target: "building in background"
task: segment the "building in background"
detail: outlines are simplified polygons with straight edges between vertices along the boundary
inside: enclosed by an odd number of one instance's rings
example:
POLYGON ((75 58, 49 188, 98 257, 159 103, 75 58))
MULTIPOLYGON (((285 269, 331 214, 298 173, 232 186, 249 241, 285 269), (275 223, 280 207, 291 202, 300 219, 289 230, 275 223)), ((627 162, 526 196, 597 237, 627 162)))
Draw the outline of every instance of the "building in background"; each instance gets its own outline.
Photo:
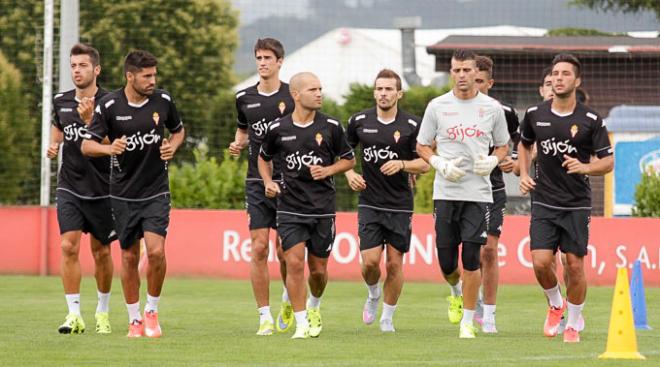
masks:
MULTIPOLYGON (((371 84, 375 75, 383 68, 389 68, 403 76, 401 49, 401 32, 397 29, 338 28, 330 31, 287 56, 280 73, 281 78, 286 81, 297 72, 310 71, 318 75, 323 85, 324 95, 342 104, 351 83, 371 84)), ((426 52, 427 47, 451 35, 489 35, 512 36, 541 36, 546 33, 546 29, 508 26, 497 26, 495 27, 459 28, 451 29, 427 29, 415 31, 416 47, 416 69, 424 86, 433 83, 443 86, 448 80, 444 71, 436 71, 436 58, 426 52)), ((258 75, 254 74, 234 86, 234 90, 240 90, 258 82, 258 75)), ((404 80, 404 90, 409 87, 404 80)))

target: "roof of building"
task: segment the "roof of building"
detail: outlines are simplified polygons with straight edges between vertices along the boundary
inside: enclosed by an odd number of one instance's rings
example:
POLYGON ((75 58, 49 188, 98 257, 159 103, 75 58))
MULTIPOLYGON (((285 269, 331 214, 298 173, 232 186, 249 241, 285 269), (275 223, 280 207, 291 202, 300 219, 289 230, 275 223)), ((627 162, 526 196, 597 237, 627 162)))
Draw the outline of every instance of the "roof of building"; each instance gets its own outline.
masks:
POLYGON ((468 49, 476 49, 492 53, 517 53, 566 51, 567 52, 593 52, 612 53, 616 52, 629 53, 660 53, 660 38, 641 38, 622 36, 554 36, 550 37, 544 36, 498 36, 492 35, 486 36, 452 35, 426 48, 430 54, 445 54, 459 48, 468 49))

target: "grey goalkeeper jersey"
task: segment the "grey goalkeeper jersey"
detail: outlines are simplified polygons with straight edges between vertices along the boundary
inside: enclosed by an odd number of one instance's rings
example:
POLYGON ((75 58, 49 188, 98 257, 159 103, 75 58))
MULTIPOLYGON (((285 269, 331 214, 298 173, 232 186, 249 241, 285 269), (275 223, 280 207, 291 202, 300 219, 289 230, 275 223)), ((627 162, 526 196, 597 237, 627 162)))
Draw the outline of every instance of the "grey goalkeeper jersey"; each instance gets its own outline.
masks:
POLYGON ((482 202, 493 202, 491 184, 489 176, 480 176, 473 172, 474 161, 481 156, 489 156, 489 146, 502 146, 508 144, 509 136, 505 116, 502 107, 498 101, 481 93, 468 100, 458 99, 452 91, 435 98, 427 106, 421 125, 417 140, 420 144, 430 146, 436 143, 436 154, 445 159, 450 160, 460 157, 464 158, 458 166, 467 174, 456 183, 447 180, 437 172, 434 181, 434 200, 448 200, 482 202))

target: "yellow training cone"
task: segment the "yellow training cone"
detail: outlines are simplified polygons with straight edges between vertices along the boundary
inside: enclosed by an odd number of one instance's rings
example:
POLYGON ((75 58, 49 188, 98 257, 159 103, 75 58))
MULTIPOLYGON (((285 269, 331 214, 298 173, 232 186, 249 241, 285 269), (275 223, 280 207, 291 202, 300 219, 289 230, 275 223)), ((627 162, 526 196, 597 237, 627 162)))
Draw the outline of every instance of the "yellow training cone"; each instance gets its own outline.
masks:
POLYGON ((637 351, 637 344, 633 318, 627 270, 626 268, 619 268, 617 274, 615 289, 612 305, 607 344, 606 351, 598 357, 601 359, 644 359, 646 358, 637 351))

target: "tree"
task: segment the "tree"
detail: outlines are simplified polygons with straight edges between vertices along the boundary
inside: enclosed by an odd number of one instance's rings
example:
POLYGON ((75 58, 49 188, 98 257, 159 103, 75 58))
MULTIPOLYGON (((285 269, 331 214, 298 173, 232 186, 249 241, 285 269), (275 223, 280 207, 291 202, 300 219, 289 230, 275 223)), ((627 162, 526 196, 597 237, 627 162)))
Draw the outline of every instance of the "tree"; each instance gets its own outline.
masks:
MULTIPOLYGON (((103 70, 99 79, 100 84, 110 88, 118 88, 124 84, 123 59, 131 49, 142 49, 150 51, 159 59, 158 74, 159 87, 168 90, 175 99, 185 124, 190 147, 195 147, 208 133, 218 130, 221 124, 210 105, 218 94, 230 89, 234 82, 232 67, 234 51, 237 45, 237 16, 228 0, 154 0, 148 1, 118 0, 114 1, 93 0, 80 3, 81 40, 96 46, 101 53, 103 70)), ((192 158, 184 152, 183 158, 179 155, 178 160, 192 158)), ((218 147, 209 147, 214 151, 218 147)))
POLYGON ((642 217, 660 217, 660 174, 649 167, 646 172, 642 174, 640 182, 636 185, 635 194, 635 204, 632 210, 633 216, 642 217))
POLYGON ((17 68, 7 61, 6 57, 0 51, 0 107, 0 146, 3 147, 0 154, 0 204, 14 204, 22 194, 26 179, 30 176, 35 156, 38 160, 38 153, 33 136, 33 126, 30 122, 28 105, 24 99, 21 83, 21 75, 17 68))
POLYGON ((655 12, 657 18, 660 19, 660 1, 656 0, 573 0, 572 4, 582 7, 587 7, 591 9, 600 9, 604 11, 621 11, 625 13, 634 13, 649 10, 655 12))
POLYGON ((201 144, 193 150, 194 163, 184 162, 179 165, 174 164, 169 168, 170 190, 172 194, 173 207, 182 208, 231 209, 240 209, 244 207, 245 186, 244 181, 247 169, 247 161, 230 158, 228 151, 224 150, 224 158, 221 163, 214 157, 209 157, 208 148, 205 144, 201 144))
POLYGON ((554 37, 557 36, 628 36, 624 33, 619 33, 605 32, 594 29, 576 28, 557 28, 548 30, 546 36, 554 37))
POLYGON ((404 92, 404 96, 401 101, 401 108, 416 116, 422 118, 428 104, 432 99, 441 95, 449 91, 451 88, 448 84, 447 86, 440 88, 433 86, 414 86, 404 92))

